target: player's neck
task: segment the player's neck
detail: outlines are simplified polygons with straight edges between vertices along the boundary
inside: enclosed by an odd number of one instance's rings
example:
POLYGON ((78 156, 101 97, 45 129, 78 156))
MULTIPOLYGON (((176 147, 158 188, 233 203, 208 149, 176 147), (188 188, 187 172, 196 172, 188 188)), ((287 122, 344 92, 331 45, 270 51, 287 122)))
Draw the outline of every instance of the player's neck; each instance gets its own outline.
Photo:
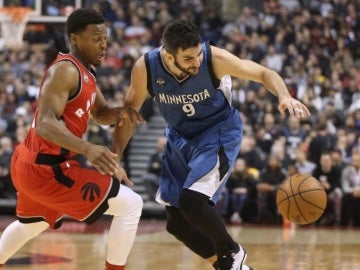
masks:
POLYGON ((78 54, 72 51, 69 53, 72 54, 86 69, 91 70, 91 66, 89 62, 84 61, 84 59, 78 54))

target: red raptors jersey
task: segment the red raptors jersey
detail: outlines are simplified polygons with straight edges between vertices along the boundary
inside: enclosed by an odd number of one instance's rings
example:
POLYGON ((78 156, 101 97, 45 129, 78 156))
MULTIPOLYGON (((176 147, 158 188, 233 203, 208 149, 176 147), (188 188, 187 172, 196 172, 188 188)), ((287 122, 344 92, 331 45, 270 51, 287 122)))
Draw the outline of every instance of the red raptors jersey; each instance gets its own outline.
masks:
MULTIPOLYGON (((80 77, 78 89, 77 93, 68 100, 61 118, 67 128, 77 137, 82 138, 87 128, 91 109, 93 108, 96 96, 96 80, 94 75, 77 60, 77 58, 70 54, 62 54, 60 53, 51 65, 51 66, 61 61, 70 61, 77 67, 80 77)), ((34 116, 34 120, 29 133, 24 141, 25 146, 31 151, 55 155, 60 155, 60 154, 72 156, 75 154, 52 143, 36 135, 35 131, 36 121, 38 113, 36 109, 34 116)))

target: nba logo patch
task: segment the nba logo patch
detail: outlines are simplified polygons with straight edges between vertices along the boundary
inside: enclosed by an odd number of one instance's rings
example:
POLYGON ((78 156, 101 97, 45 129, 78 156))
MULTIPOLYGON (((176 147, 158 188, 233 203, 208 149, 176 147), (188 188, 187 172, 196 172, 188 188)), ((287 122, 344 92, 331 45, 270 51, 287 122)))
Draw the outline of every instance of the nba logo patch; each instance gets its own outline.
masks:
POLYGON ((84 74, 83 77, 85 82, 88 83, 89 82, 89 78, 87 74, 84 74))
POLYGON ((164 79, 160 77, 159 76, 156 80, 156 84, 159 86, 163 87, 164 86, 166 82, 165 79, 164 79))

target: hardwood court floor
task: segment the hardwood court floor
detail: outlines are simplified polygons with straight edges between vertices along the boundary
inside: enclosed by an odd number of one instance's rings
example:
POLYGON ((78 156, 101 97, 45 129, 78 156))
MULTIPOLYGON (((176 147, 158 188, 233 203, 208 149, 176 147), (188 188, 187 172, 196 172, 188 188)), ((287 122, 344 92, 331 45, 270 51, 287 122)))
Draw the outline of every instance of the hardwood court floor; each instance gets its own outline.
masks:
MULTIPOLYGON (((229 231, 248 251, 247 263, 257 270, 353 270, 360 269, 360 231, 355 229, 341 229, 310 227, 301 227, 294 230, 284 229, 280 227, 261 227, 249 225, 242 226, 230 226, 229 231)), ((93 225, 87 227, 84 223, 66 222, 63 227, 56 231, 49 230, 30 242, 7 263, 3 270, 103 270, 105 257, 107 234, 107 230, 110 220, 101 220, 93 225)), ((182 245, 165 231, 165 224, 163 220, 141 220, 137 237, 128 261, 127 270, 143 270, 147 269, 166 270, 210 270, 214 268, 182 245)), ((12 220, 0 217, 0 230, 12 220)))

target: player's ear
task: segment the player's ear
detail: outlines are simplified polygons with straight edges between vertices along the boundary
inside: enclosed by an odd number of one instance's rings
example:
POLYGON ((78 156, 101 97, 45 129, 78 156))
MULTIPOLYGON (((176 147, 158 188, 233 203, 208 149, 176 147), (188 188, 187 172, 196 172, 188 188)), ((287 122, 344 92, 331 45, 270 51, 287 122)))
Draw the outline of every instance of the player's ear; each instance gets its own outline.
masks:
POLYGON ((72 33, 71 32, 69 39, 71 45, 75 47, 77 47, 78 43, 78 36, 76 34, 72 33))
POLYGON ((165 49, 165 56, 167 60, 173 61, 174 59, 174 55, 165 49))
POLYGON ((168 53, 166 53, 166 58, 171 61, 174 61, 174 56, 172 54, 168 53))

